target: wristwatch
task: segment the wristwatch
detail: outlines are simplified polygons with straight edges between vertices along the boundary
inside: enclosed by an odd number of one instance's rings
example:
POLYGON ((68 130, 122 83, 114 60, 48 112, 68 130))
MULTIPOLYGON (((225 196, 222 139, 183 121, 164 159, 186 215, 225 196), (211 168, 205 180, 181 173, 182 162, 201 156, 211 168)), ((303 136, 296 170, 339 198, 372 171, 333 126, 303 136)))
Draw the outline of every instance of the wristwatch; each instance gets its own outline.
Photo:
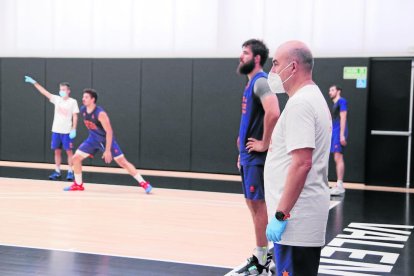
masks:
POLYGON ((281 211, 277 211, 275 214, 275 218, 280 221, 284 221, 288 219, 290 216, 290 214, 285 215, 287 214, 285 214, 281 211))

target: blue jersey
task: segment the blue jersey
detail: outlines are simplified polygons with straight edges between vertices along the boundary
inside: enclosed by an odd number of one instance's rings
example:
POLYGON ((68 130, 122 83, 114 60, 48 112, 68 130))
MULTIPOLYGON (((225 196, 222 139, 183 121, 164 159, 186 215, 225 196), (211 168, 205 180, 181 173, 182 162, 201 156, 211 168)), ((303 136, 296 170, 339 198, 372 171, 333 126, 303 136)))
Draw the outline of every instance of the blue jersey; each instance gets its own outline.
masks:
POLYGON ((246 144, 249 138, 254 138, 262 141, 263 132, 264 110, 259 97, 254 94, 254 85, 257 79, 262 78, 267 78, 267 74, 264 72, 259 72, 248 83, 244 91, 242 101, 242 112, 239 133, 239 137, 240 145, 239 149, 240 155, 240 164, 244 166, 247 165, 263 165, 266 158, 266 152, 253 152, 249 153, 246 149, 246 144))
POLYGON ((80 112, 82 115, 84 122, 85 126, 88 128, 89 132, 89 137, 93 138, 99 141, 105 141, 106 137, 106 132, 103 127, 101 123, 98 119, 99 113, 104 112, 105 112, 103 108, 99 106, 96 106, 94 110, 90 113, 88 113, 86 107, 82 106, 80 110, 80 112))
MULTIPOLYGON (((340 112, 346 111, 348 110, 347 105, 347 101, 343 98, 339 98, 339 100, 333 105, 331 110, 332 120, 332 124, 333 132, 338 132, 339 134, 340 128, 340 112)), ((348 132, 347 128, 347 124, 346 126, 345 129, 345 136, 347 136, 347 132, 348 132)))

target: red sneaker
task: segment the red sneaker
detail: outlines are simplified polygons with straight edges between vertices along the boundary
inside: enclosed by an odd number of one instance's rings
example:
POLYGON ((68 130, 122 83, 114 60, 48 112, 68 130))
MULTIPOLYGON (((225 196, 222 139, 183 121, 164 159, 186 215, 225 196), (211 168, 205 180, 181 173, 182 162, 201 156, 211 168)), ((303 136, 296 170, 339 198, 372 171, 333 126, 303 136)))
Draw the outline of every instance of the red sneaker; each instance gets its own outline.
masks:
POLYGON ((151 184, 148 182, 144 181, 139 183, 142 188, 144 189, 147 194, 149 194, 151 192, 152 188, 151 184))
POLYGON ((84 190, 83 183, 79 185, 75 183, 72 184, 74 185, 69 186, 64 188, 64 191, 82 191, 84 190))

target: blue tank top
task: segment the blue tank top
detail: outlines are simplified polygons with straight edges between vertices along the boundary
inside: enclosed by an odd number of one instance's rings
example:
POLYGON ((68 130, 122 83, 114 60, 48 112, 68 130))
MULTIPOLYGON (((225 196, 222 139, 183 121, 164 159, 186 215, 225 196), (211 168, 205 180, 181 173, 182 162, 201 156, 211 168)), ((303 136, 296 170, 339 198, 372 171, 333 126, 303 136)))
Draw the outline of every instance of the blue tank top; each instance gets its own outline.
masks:
POLYGON ((260 140, 262 139, 263 133, 264 110, 259 97, 255 95, 253 90, 256 80, 263 77, 267 79, 267 74, 264 72, 259 72, 248 83, 244 91, 242 101, 242 113, 239 134, 240 148, 239 146, 240 160, 240 164, 244 166, 247 165, 263 165, 265 161, 267 152, 254 152, 248 153, 246 147, 247 139, 251 137, 260 140))
POLYGON ((80 110, 80 112, 82 115, 85 126, 88 128, 89 132, 89 137, 94 138, 99 141, 104 141, 106 138, 106 132, 103 127, 101 123, 98 119, 99 113, 104 112, 105 112, 103 108, 99 106, 95 106, 97 107, 90 113, 88 113, 86 107, 82 106, 80 110))

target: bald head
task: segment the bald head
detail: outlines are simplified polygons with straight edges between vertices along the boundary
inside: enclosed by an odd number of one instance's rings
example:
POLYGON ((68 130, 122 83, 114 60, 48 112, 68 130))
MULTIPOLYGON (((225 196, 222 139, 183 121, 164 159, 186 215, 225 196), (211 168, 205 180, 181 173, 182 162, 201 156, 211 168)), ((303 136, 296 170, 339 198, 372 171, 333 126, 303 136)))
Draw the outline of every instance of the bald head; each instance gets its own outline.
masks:
POLYGON ((305 85, 314 84, 312 77, 313 61, 313 57, 311 52, 307 45, 299 41, 289 41, 280 45, 277 49, 273 57, 271 72, 278 74, 282 83, 284 89, 290 97, 298 90, 305 85))
POLYGON ((306 44, 300 41, 288 41, 279 46, 277 50, 281 58, 286 58, 288 62, 296 61, 300 67, 302 67, 305 72, 311 72, 313 68, 313 58, 312 54, 310 50, 306 44))

